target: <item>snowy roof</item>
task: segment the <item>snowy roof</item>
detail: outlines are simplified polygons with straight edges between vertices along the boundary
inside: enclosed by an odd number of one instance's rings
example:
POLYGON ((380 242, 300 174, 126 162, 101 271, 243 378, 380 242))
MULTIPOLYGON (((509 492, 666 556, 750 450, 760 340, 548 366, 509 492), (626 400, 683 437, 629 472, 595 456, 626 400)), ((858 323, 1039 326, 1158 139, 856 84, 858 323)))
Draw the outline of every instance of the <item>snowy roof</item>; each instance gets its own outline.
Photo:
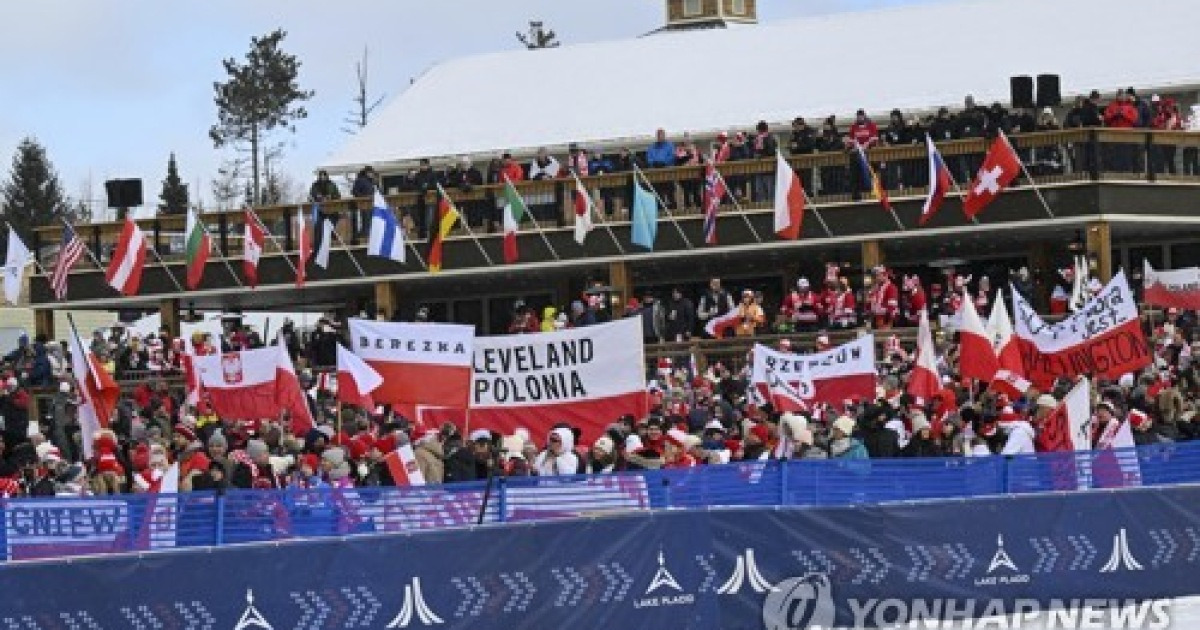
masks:
POLYGON ((669 32, 640 38, 532 51, 521 50, 464 57, 435 66, 376 115, 373 121, 323 164, 331 171, 353 171, 365 164, 384 166, 420 158, 562 146, 570 142, 645 141, 660 126, 672 134, 748 127, 760 119, 781 123, 799 115, 815 117, 836 113, 844 118, 860 107, 879 118, 894 108, 922 111, 944 105, 958 107, 969 92, 981 103, 1009 100, 1009 78, 1014 75, 1060 74, 1063 97, 1098 89, 1108 97, 1118 87, 1135 86, 1143 90, 1194 88, 1200 84, 1200 39, 1194 33, 1200 18, 1200 2, 1144 0, 1134 7, 1122 0, 977 0, 780 21, 746 28, 669 32))

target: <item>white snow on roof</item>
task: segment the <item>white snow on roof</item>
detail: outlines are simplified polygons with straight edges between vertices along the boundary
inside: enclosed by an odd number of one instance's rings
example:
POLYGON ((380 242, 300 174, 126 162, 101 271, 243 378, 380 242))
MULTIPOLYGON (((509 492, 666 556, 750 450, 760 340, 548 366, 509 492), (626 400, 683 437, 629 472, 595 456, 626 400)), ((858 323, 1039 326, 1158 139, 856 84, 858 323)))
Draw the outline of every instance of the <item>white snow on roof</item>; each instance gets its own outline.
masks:
POLYGON ((982 104, 1009 100, 1009 78, 1014 75, 1060 74, 1064 97, 1098 88, 1107 98, 1116 89, 1133 85, 1143 90, 1200 86, 1200 39, 1195 33, 1200 17, 1200 1, 1144 0, 1132 5, 1125 0, 978 0, 790 20, 743 28, 667 33, 632 39, 532 51, 522 50, 465 57, 437 65, 391 102, 323 165, 331 171, 352 171, 366 164, 383 165, 414 159, 627 139, 643 141, 663 126, 672 134, 750 127, 759 119, 781 122, 798 115, 813 118, 834 113, 845 118, 860 107, 879 118, 892 109, 926 110, 943 105, 958 107, 969 92, 982 104))

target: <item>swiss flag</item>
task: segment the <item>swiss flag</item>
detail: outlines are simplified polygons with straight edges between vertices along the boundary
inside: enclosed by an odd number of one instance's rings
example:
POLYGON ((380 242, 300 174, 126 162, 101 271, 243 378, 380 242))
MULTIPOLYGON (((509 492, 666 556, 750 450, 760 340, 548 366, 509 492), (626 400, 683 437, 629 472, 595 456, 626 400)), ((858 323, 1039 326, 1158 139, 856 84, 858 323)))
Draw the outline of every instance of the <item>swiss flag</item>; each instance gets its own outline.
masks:
POLYGON ((997 197, 1002 190, 1008 186, 1021 170, 1020 160, 1004 133, 1000 132, 998 136, 993 142, 980 169, 973 182, 963 203, 963 210, 967 217, 972 219, 997 197))
POLYGON ((337 347, 337 398, 340 402, 357 406, 369 410, 374 409, 375 403, 370 394, 383 384, 383 377, 360 357, 349 350, 339 343, 337 347))
POLYGON ((960 354, 960 373, 962 377, 987 382, 992 380, 999 368, 998 362, 992 342, 976 310, 970 295, 965 290, 961 308, 961 326, 959 330, 960 354))
POLYGON ((928 401, 934 398, 941 389, 941 385, 936 364, 936 356, 927 311, 923 309, 920 313, 919 322, 918 344, 916 362, 910 375, 907 387, 907 393, 916 398, 928 401))

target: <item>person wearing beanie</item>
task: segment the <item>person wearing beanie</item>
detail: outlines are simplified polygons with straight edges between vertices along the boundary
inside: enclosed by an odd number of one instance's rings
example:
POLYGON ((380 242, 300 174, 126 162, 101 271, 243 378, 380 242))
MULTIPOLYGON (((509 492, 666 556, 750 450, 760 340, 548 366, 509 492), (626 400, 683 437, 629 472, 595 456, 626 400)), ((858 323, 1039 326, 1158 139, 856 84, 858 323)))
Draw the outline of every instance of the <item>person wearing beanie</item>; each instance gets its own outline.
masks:
POLYGON ((248 489, 277 489, 283 487, 283 480, 271 465, 269 450, 265 442, 257 439, 252 439, 247 442, 245 450, 234 451, 230 457, 233 464, 232 471, 230 475, 230 485, 237 488, 248 489))
POLYGON ((107 429, 98 432, 94 441, 94 450, 95 472, 93 479, 93 488, 97 494, 116 494, 124 492, 126 481, 126 470, 117 457, 118 442, 114 432, 107 429))
POLYGON ((696 467, 699 463, 690 452, 694 447, 699 445, 698 439, 677 428, 672 428, 666 433, 664 445, 664 468, 671 469, 684 469, 696 467))
POLYGON ((611 438, 606 435, 597 439, 593 444, 589 452, 586 464, 585 474, 594 474, 611 473, 616 469, 615 444, 611 438))
POLYGON ((325 450, 322 455, 321 468, 329 485, 335 488, 344 488, 353 487, 353 480, 351 476, 351 469, 346 457, 346 451, 341 447, 332 447, 325 450))
POLYGON ((745 430, 745 440, 743 448, 743 460, 748 461, 764 461, 769 458, 768 446, 770 437, 768 428, 765 423, 751 423, 750 429, 745 430))
POLYGON ((937 457, 945 454, 941 446, 934 438, 931 425, 921 411, 914 411, 909 414, 912 427, 912 436, 900 453, 905 457, 937 457))
POLYGON ((159 443, 152 443, 149 448, 146 467, 140 470, 134 478, 134 491, 141 493, 158 493, 163 485, 164 478, 170 467, 167 455, 166 447, 159 443))
POLYGON ((869 459, 869 453, 860 440, 852 436, 856 426, 855 420, 848 416, 840 416, 831 426, 831 440, 829 444, 830 457, 844 459, 869 459))

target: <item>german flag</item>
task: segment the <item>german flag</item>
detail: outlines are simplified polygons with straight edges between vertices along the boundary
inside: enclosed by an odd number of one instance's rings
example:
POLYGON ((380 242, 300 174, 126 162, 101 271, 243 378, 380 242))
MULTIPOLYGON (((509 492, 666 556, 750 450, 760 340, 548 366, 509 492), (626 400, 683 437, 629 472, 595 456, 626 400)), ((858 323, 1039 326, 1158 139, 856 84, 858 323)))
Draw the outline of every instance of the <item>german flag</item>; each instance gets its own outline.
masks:
POLYGON ((460 213, 443 188, 439 184, 438 189, 438 201, 436 219, 431 237, 428 254, 428 268, 431 273, 441 272, 442 264, 442 256, 443 242, 460 218, 460 213))

